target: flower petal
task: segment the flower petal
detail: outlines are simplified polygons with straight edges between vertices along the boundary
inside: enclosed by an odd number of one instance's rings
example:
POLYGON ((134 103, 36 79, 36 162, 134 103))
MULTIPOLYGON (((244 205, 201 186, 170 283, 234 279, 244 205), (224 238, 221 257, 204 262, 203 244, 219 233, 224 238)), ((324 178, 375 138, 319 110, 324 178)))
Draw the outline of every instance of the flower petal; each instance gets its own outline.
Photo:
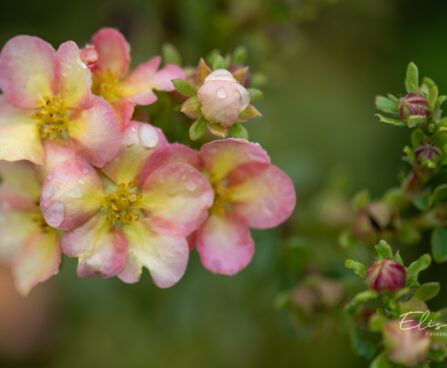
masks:
POLYGON ((63 163, 55 167, 48 175, 42 187, 40 199, 40 206, 45 219, 49 225, 61 230, 71 230, 81 225, 96 213, 100 207, 104 196, 102 183, 95 169, 82 160, 71 160, 63 163))
POLYGON ((227 176, 229 172, 240 164, 251 161, 270 163, 270 159, 267 153, 257 144, 249 142, 243 139, 235 139, 231 138, 224 140, 218 140, 205 144, 201 147, 200 154, 204 164, 205 169, 208 170, 214 180, 220 180, 227 176))
POLYGON ((15 107, 8 102, 4 95, 0 95, 0 127, 4 126, 24 124, 36 124, 38 121, 32 118, 31 117, 32 110, 26 110, 15 107))
POLYGON ((113 111, 109 104, 101 97, 95 97, 93 107, 75 114, 69 124, 69 137, 73 140, 80 155, 86 158, 89 163, 98 167, 102 167, 116 155, 121 145, 121 134, 113 111))
POLYGON ((1 210, 0 213, 0 262, 10 263, 19 248, 30 235, 39 230, 39 226, 35 219, 37 214, 32 212, 5 211, 1 210))
POLYGON ((161 56, 157 56, 136 67, 126 78, 122 84, 121 94, 129 101, 135 104, 144 105, 148 105, 153 103, 157 100, 157 96, 151 91, 154 89, 166 91, 172 91, 175 89, 171 81, 178 78, 185 79, 185 75, 182 69, 175 65, 168 65, 157 72, 157 70, 161 61, 161 56))
POLYGON ((81 59, 79 49, 75 42, 71 41, 68 41, 60 45, 56 55, 56 66, 55 70, 58 88, 60 96, 64 102, 65 106, 76 109, 84 109, 90 107, 93 101, 92 100, 91 87, 92 81, 91 72, 81 59))
POLYGON ((50 44, 37 37, 22 35, 10 39, 4 46, 0 55, 0 88, 9 102, 18 108, 29 109, 36 107, 36 102, 44 97, 53 95, 55 80, 54 68, 55 60, 55 50, 50 44))
POLYGON ((42 145, 37 125, 25 124, 16 124, 18 125, 0 126, 0 160, 13 161, 24 160, 28 160, 38 165, 43 164, 45 155, 44 149, 42 145))
POLYGON ((212 214, 198 230, 196 236, 196 244, 203 266, 207 269, 215 273, 230 275, 237 273, 249 264, 254 254, 254 242, 251 237, 247 222, 235 214, 227 213, 223 215, 212 214))
POLYGON ((104 216, 96 215, 80 227, 64 233, 62 240, 62 247, 65 254, 71 257, 79 257, 78 274, 79 277, 92 278, 95 274, 103 278, 108 278, 117 275, 121 270, 126 262, 127 252, 127 242, 122 232, 112 228, 106 221, 104 216))
POLYGON ((27 295, 34 286, 39 283, 45 281, 58 272, 61 259, 61 251, 59 235, 54 231, 48 232, 37 232, 27 239, 15 257, 12 266, 12 271, 14 276, 17 289, 23 295, 27 295))
POLYGON ((131 103, 125 100, 122 100, 114 102, 111 105, 115 114, 120 131, 124 131, 124 130, 128 125, 129 124, 133 114, 134 110, 134 105, 131 103))
POLYGON ((145 161, 152 153, 155 149, 164 145, 167 143, 166 139, 161 130, 149 124, 131 121, 122 133, 121 147, 118 153, 113 160, 103 167, 103 172, 110 178, 117 183, 127 183, 138 180, 140 174, 145 161))
POLYGON ((229 181, 229 199, 237 213, 248 221, 250 227, 261 229, 275 227, 284 221, 292 214, 296 201, 295 189, 291 180, 283 171, 273 165, 256 162, 251 162, 240 165, 228 175, 229 181))
POLYGON ((42 180, 41 181, 43 182, 50 171, 55 167, 67 161, 74 160, 82 160, 82 158, 77 154, 72 146, 69 141, 62 140, 54 141, 46 140, 42 142, 45 150, 45 161, 43 165, 39 167, 39 173, 42 180))
POLYGON ((130 47, 121 33, 115 29, 109 28, 102 28, 92 37, 92 43, 95 47, 98 54, 97 66, 100 70, 104 71, 108 70, 116 74, 118 78, 123 76, 127 72, 130 62, 130 54, 129 56, 130 47))
POLYGON ((35 202, 39 199, 40 189, 40 184, 37 178, 37 174, 33 167, 30 163, 21 161, 22 162, 0 162, 0 208, 3 208, 1 199, 8 195, 14 194, 30 204, 27 206, 32 205, 35 209, 35 202))
POLYGON ((211 186, 206 178, 197 170, 188 164, 180 163, 175 163, 164 166, 154 171, 146 180, 142 187, 142 194, 141 205, 147 214, 148 223, 150 223, 151 229, 159 233, 171 235, 186 236, 198 228, 207 216, 209 207, 213 204, 214 195, 211 186))
POLYGON ((197 152, 187 146, 177 143, 172 144, 168 144, 157 149, 151 154, 144 164, 140 178, 140 183, 143 184, 151 173, 160 167, 173 163, 186 163, 200 170, 200 158, 197 152))
POLYGON ((127 238, 129 246, 129 256, 131 264, 125 266, 123 274, 118 276, 125 282, 129 281, 133 282, 136 276, 141 273, 141 267, 145 266, 150 272, 154 282, 159 288, 166 288, 172 286, 180 280, 186 270, 189 254, 188 244, 185 238, 179 237, 172 237, 159 235, 151 231, 142 220, 132 223, 124 228, 124 232, 127 238))

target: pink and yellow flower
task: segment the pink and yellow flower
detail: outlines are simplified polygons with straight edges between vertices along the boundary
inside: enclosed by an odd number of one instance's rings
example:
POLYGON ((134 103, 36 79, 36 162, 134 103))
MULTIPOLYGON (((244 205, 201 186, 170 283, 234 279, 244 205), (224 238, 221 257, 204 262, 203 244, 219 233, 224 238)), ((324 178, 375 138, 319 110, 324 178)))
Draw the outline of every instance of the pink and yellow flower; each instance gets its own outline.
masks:
POLYGON ((0 88, 4 94, 0 98, 0 159, 9 161, 28 160, 40 165, 44 163, 46 142, 59 142, 68 146, 83 155, 92 165, 101 167, 113 158, 119 148, 120 132, 112 109, 104 99, 91 94, 91 72, 81 60, 79 47, 72 41, 64 42, 56 52, 50 44, 36 37, 26 36, 17 36, 8 41, 3 48, 0 55, 0 88))
POLYGON ((19 292, 24 295, 28 294, 35 285, 48 279, 58 271, 61 257, 60 237, 56 230, 46 224, 38 206, 40 186, 36 173, 29 163, 23 162, 0 162, 0 176, 2 180, 0 187, 0 262, 10 265, 15 279, 16 286, 19 292))
POLYGON ((157 56, 141 64, 128 74, 130 59, 130 47, 121 33, 111 28, 103 28, 93 36, 91 45, 87 45, 82 52, 85 61, 90 67, 93 73, 93 81, 92 90, 94 94, 105 98, 113 107, 120 125, 123 129, 127 123, 131 119, 135 105, 148 105, 154 103, 158 98, 152 90, 173 91, 174 87, 171 81, 175 79, 185 79, 185 75, 182 69, 175 65, 168 65, 157 71, 161 62, 161 57, 157 56))
POLYGON ((271 164, 268 154, 258 145, 242 139, 226 139, 204 144, 199 153, 185 146, 179 145, 170 145, 159 149, 147 160, 142 174, 142 178, 150 174, 153 168, 176 162, 187 163, 202 170, 209 179, 214 191, 214 201, 207 218, 190 240, 192 245, 195 241, 203 266, 213 272, 230 275, 238 272, 249 264, 254 254, 254 242, 248 228, 264 229, 278 226, 290 216, 295 206, 296 198, 293 183, 285 173, 271 164))
POLYGON ((65 230, 62 240, 62 248, 66 255, 79 258, 78 273, 79 277, 91 277, 95 274, 105 278, 115 276, 128 283, 139 281, 143 266, 149 270, 156 285, 160 287, 170 287, 182 277, 187 265, 189 250, 186 237, 198 228, 207 216, 208 208, 213 204, 213 191, 207 179, 196 169, 188 164, 176 162, 166 162, 149 167, 144 161, 167 143, 161 131, 148 124, 131 121, 124 130, 121 149, 115 158, 102 169, 105 175, 102 179, 94 169, 81 159, 65 161, 51 170, 43 186, 40 200, 42 211, 47 222, 58 229, 65 230))

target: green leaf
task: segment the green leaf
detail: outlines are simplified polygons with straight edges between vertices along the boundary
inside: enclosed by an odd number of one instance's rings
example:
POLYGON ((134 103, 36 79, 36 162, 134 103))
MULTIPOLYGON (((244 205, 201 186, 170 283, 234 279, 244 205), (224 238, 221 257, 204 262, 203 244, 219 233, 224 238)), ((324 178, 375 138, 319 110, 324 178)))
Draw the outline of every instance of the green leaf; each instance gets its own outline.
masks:
POLYGON ((207 125, 207 121, 202 117, 201 117, 192 124, 189 130, 189 133, 190 139, 194 141, 200 139, 204 134, 206 130, 207 125))
POLYGON ((375 332, 381 332, 384 325, 388 320, 389 319, 382 314, 378 313, 374 313, 370 318, 368 322, 368 325, 371 330, 375 332))
POLYGON ((440 263, 447 261, 447 229, 439 227, 432 232, 431 237, 431 243, 433 259, 437 262, 440 263))
POLYGON ((417 66, 412 62, 408 65, 407 69, 405 83, 405 87, 408 93, 418 93, 419 83, 419 75, 417 66))
POLYGON ((222 69, 226 69, 228 66, 226 60, 221 55, 217 55, 214 60, 212 64, 212 68, 213 70, 222 69))
POLYGON ((248 133, 244 126, 243 125, 238 123, 235 123, 234 125, 230 127, 230 132, 233 138, 241 138, 247 140, 248 140, 248 133))
POLYGON ((436 103, 438 96, 438 88, 437 86, 434 86, 430 89, 429 93, 427 101, 428 101, 428 106, 430 110, 433 110, 436 104, 436 103))
POLYGON ((386 113, 394 114, 398 114, 398 106, 396 102, 394 100, 384 96, 376 96, 375 103, 377 109, 382 111, 386 113))
POLYGON ((338 238, 338 241, 341 247, 348 249, 352 247, 356 244, 356 239, 350 230, 345 230, 341 232, 338 238))
POLYGON ((176 47, 169 43, 165 43, 162 48, 162 52, 163 60, 164 65, 170 64, 174 64, 180 66, 182 65, 182 60, 179 52, 176 47))
POLYGON ((412 299, 418 299, 424 301, 425 301, 429 300, 433 298, 439 293, 440 289, 440 283, 438 282, 431 282, 423 284, 416 290, 416 291, 412 297, 412 299))
POLYGON ((408 127, 412 128, 422 124, 424 121, 425 123, 426 117, 423 115, 412 115, 407 118, 407 123, 408 127))
POLYGON ((432 204, 436 204, 447 201, 447 184, 442 184, 437 187, 436 188, 431 196, 431 202, 432 204))
POLYGON ((390 362, 384 352, 382 352, 382 353, 378 355, 370 365, 369 368, 394 368, 397 366, 396 365, 390 362))
POLYGON ((361 190, 355 194, 351 202, 351 204, 354 208, 355 210, 359 210, 365 208, 369 204, 371 200, 369 191, 367 190, 361 190))
POLYGON ((240 65, 244 65, 246 62, 247 55, 247 51, 245 47, 243 46, 239 46, 234 50, 232 60, 233 64, 240 65))
POLYGON ((353 271, 359 276, 363 279, 364 279, 366 270, 366 266, 365 265, 361 263, 351 259, 347 259, 345 262, 345 267, 353 271))
POLYGON ((430 209, 431 205, 431 193, 429 192, 425 192, 420 195, 416 196, 412 199, 412 202, 415 207, 421 211, 426 211, 430 209))
POLYGON ((250 97, 250 102, 253 102, 263 97, 263 93, 260 89, 252 88, 248 88, 248 90, 250 97))
POLYGON ((426 139, 424 131, 421 129, 417 129, 413 131, 411 135, 411 139, 413 148, 417 148, 424 139, 426 139))
POLYGON ((405 126, 405 122, 401 121, 397 119, 389 118, 385 116, 380 114, 376 114, 376 115, 379 119, 382 122, 396 126, 401 126, 399 127, 405 126))
POLYGON ((366 339, 366 330, 362 328, 356 327, 351 335, 352 341, 353 350, 360 356, 367 359, 371 359, 374 355, 376 351, 374 344, 366 339))
POLYGON ((172 82, 177 91, 188 97, 193 97, 197 94, 197 89, 191 84, 185 80, 183 79, 173 79, 172 82))
POLYGON ((412 281, 416 281, 420 272, 426 269, 430 266, 431 262, 431 256, 428 254, 424 254, 417 260, 411 263, 409 267, 407 269, 407 279, 412 281))
POLYGON ((375 249, 377 253, 379 259, 383 259, 388 258, 392 259, 393 257, 392 250, 390 246, 386 241, 382 240, 376 245, 375 244, 375 249))

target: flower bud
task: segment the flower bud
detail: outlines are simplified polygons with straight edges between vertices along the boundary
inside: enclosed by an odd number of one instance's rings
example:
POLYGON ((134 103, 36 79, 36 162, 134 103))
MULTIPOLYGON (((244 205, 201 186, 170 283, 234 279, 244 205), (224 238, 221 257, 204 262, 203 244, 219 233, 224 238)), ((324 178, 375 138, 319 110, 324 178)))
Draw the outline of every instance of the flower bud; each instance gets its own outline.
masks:
POLYGON ((197 97, 201 105, 201 109, 202 113, 207 120, 213 123, 217 123, 226 128, 232 126, 237 120, 240 114, 249 104, 250 97, 248 91, 234 79, 233 75, 228 70, 220 69, 214 71, 206 77, 204 83, 198 91, 197 97))
POLYGON ((417 115, 428 116, 429 114, 428 104, 425 98, 421 95, 410 93, 398 100, 399 116, 402 121, 406 119, 412 115, 417 115))
POLYGON ((382 260, 377 261, 368 268, 366 272, 366 281, 370 289, 378 291, 395 291, 401 289, 405 285, 406 277, 406 270, 401 264, 396 261, 387 258, 382 260))
POLYGON ((82 61, 86 64, 89 69, 91 69, 95 66, 99 56, 95 46, 91 45, 86 45, 80 52, 80 57, 82 61))
POLYGON ((399 320, 391 320, 384 327, 383 333, 384 339, 385 350, 388 357, 392 362, 408 367, 412 367, 416 366, 424 361, 431 344, 431 340, 424 330, 420 329, 417 322, 413 320, 407 320, 403 323, 399 320))
POLYGON ((420 145, 414 151, 415 156, 419 159, 426 159, 434 161, 438 160, 442 154, 441 150, 438 148, 432 143, 424 142, 424 141, 420 143, 420 145))

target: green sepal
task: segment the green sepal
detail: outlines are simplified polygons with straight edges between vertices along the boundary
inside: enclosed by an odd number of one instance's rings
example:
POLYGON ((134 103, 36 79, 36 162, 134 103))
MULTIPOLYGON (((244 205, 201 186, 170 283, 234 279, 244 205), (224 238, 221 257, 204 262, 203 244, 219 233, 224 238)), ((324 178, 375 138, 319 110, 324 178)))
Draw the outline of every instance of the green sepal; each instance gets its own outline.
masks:
POLYGON ((345 263, 345 267, 351 270, 363 279, 365 278, 366 268, 367 267, 363 264, 357 261, 350 259, 346 259, 345 263))
POLYGON ((260 89, 254 88, 248 88, 248 90, 250 97, 250 102, 254 102, 254 101, 258 100, 263 97, 263 93, 260 89))
POLYGON ((172 82, 177 91, 188 97, 192 97, 196 96, 197 92, 197 89, 191 84, 185 80, 183 79, 173 79, 172 82))
POLYGON ((202 117, 199 118, 199 119, 194 122, 191 126, 189 130, 189 133, 190 139, 194 141, 200 139, 204 134, 206 130, 207 125, 207 121, 202 117))
POLYGON ((419 259, 411 263, 409 267, 407 269, 407 280, 410 281, 417 281, 420 272, 426 269, 430 266, 431 262, 431 256, 427 253, 423 255, 419 258, 419 259))
POLYGON ((236 123, 230 127, 230 132, 233 138, 241 138, 247 140, 249 139, 248 133, 246 129, 242 124, 236 123))
POLYGON ((402 127, 405 126, 405 122, 404 122, 400 120, 387 117, 381 114, 377 114, 374 116, 378 117, 381 122, 382 122, 396 126, 402 127))
POLYGON ((393 255, 392 250, 390 246, 385 240, 382 240, 374 247, 378 256, 378 259, 382 260, 383 259, 388 258, 392 259, 393 257, 393 255))
POLYGON ((407 68, 405 82, 405 87, 408 93, 418 93, 419 91, 419 74, 418 69, 414 62, 410 62, 407 68))
POLYGON ((162 54, 163 64, 165 65, 170 64, 174 64, 180 66, 182 65, 182 61, 181 56, 179 52, 175 46, 169 43, 165 43, 162 48, 162 54))
POLYGON ((245 47, 243 46, 238 46, 234 51, 232 57, 232 63, 238 65, 244 65, 246 62, 247 55, 247 51, 245 47))
POLYGON ((398 105, 395 100, 389 98, 384 96, 378 95, 380 96, 376 96, 375 103, 377 109, 382 111, 386 113, 398 115, 398 105))

